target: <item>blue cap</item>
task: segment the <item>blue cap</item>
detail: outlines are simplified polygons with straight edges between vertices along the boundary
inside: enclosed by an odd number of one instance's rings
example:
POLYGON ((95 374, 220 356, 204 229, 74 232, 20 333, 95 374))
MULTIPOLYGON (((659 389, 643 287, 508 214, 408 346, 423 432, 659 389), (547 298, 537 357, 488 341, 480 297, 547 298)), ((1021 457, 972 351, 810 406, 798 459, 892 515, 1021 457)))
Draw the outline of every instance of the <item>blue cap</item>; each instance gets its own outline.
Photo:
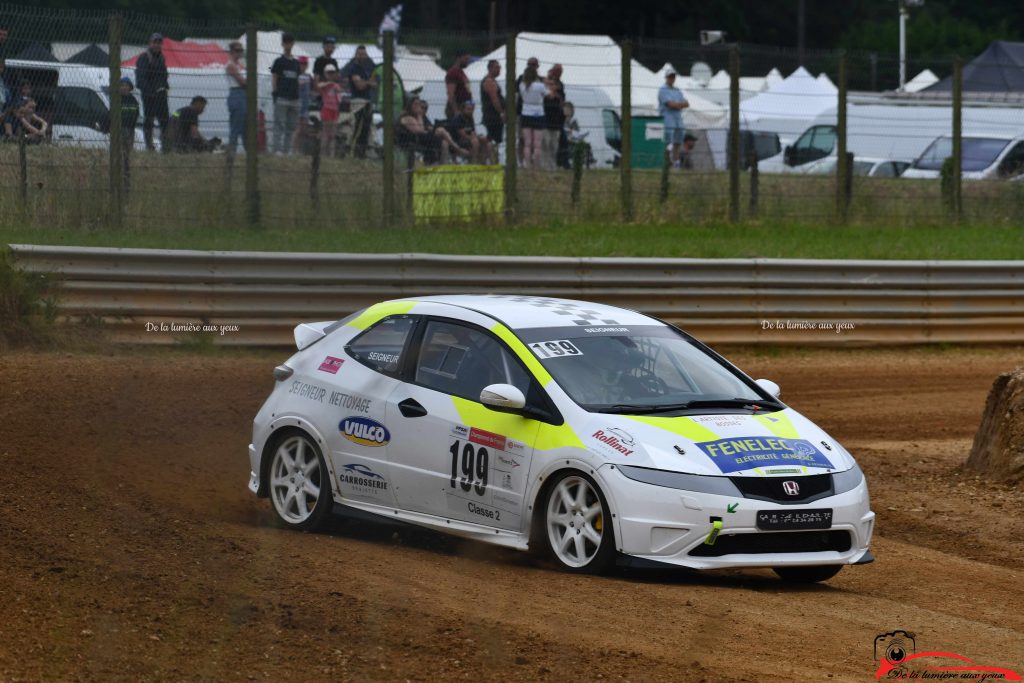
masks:
POLYGON ((324 38, 323 43, 337 43, 337 41, 336 37, 332 35, 329 35, 324 38))
POLYGON ((120 79, 121 84, 122 83, 128 84, 130 88, 134 88, 133 83, 130 77, 126 76, 125 76, 120 79))

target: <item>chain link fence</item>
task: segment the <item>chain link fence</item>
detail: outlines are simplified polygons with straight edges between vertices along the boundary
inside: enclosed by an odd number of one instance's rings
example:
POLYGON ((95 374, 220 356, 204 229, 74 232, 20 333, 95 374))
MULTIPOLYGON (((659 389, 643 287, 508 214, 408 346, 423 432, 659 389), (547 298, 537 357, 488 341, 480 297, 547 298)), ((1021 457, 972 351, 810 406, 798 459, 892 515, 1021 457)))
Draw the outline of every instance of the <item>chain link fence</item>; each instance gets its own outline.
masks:
POLYGON ((953 56, 911 60, 906 89, 898 89, 899 59, 874 53, 804 52, 753 45, 697 45, 683 42, 614 40, 605 36, 404 32, 398 38, 369 29, 332 32, 320 26, 259 26, 233 22, 194 22, 131 14, 45 10, 9 5, 1 6, 4 145, 0 145, 0 222, 77 229, 119 226, 126 230, 229 229, 266 226, 278 229, 352 229, 474 220, 494 223, 623 222, 805 221, 931 224, 959 219, 1015 225, 1024 206, 1024 120, 1021 61, 992 49, 965 66, 953 56), (677 111, 671 103, 685 98, 687 107, 677 111))

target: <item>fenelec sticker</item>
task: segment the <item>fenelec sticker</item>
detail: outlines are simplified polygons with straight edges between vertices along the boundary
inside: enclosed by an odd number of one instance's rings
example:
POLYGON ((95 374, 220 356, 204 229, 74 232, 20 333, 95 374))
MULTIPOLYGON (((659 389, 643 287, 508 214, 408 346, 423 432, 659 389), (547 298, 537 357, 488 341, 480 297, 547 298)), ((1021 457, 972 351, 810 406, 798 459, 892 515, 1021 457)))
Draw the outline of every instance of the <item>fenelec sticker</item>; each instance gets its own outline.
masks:
POLYGON ((569 340, 554 340, 534 343, 528 345, 540 359, 545 359, 561 357, 582 356, 582 352, 569 340))
POLYGON ((695 444, 714 462, 721 472, 726 473, 749 469, 761 466, 794 465, 832 469, 832 463, 807 440, 798 439, 755 437, 741 437, 723 439, 695 444))
POLYGON ((332 374, 336 374, 344 362, 344 360, 342 359, 330 356, 326 356, 322 363, 319 366, 318 370, 332 374))

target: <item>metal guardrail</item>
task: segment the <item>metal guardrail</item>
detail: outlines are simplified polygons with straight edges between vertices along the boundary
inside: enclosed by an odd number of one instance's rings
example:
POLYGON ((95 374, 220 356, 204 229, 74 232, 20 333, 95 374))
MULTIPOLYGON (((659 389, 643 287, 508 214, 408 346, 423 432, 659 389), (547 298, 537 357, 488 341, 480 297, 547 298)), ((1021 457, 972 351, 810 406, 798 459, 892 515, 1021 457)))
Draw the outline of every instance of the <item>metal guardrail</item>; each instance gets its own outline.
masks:
POLYGON ((182 335, 147 330, 147 324, 202 322, 218 328, 216 343, 269 346, 292 344, 292 327, 303 321, 334 319, 383 299, 443 293, 508 293, 586 299, 640 310, 672 322, 709 342, 805 345, 859 345, 943 342, 974 343, 1024 342, 1024 261, 864 261, 767 259, 690 259, 449 256, 428 254, 349 254, 191 251, 10 245, 15 265, 31 272, 54 272, 63 285, 58 309, 67 319, 102 316, 115 340, 146 343, 172 343, 182 335), (237 331, 218 332, 221 325, 237 326, 237 331))

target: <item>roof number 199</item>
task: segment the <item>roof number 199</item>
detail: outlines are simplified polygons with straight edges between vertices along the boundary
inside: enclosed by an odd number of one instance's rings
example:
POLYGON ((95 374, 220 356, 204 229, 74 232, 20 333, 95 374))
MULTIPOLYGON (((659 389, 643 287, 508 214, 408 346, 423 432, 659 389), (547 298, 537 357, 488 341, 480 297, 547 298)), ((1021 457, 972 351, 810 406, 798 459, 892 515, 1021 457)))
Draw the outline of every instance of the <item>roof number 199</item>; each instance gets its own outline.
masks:
POLYGON ((539 342, 528 345, 540 359, 545 359, 561 357, 578 356, 583 355, 581 351, 570 341, 566 340, 555 340, 551 341, 539 342))

